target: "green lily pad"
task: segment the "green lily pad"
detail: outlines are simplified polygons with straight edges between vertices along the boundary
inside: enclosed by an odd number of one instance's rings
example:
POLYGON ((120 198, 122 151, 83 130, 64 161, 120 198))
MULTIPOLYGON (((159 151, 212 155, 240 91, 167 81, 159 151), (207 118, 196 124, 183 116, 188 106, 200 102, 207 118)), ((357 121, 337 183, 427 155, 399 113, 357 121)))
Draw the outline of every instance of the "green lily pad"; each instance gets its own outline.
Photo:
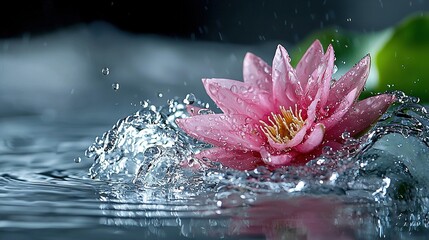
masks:
POLYGON ((395 28, 393 34, 380 50, 377 55, 376 64, 379 75, 379 80, 374 90, 379 91, 391 90, 393 89, 402 91, 409 95, 419 97, 424 103, 429 101, 429 37, 429 16, 418 16, 408 19, 395 28))

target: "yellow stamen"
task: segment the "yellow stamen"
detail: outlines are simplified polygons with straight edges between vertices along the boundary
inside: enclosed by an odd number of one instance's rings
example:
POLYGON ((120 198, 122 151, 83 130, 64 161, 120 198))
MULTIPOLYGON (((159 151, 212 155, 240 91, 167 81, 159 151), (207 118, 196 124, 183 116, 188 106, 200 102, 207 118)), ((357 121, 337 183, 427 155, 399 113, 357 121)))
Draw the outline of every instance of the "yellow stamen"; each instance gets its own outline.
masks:
POLYGON ((301 116, 302 110, 298 110, 297 105, 295 105, 295 109, 293 111, 291 106, 287 111, 283 106, 280 106, 280 114, 271 113, 271 116, 268 117, 268 123, 261 120, 260 123, 263 125, 259 126, 266 136, 272 140, 277 143, 286 143, 292 139, 303 126, 305 123, 301 116))

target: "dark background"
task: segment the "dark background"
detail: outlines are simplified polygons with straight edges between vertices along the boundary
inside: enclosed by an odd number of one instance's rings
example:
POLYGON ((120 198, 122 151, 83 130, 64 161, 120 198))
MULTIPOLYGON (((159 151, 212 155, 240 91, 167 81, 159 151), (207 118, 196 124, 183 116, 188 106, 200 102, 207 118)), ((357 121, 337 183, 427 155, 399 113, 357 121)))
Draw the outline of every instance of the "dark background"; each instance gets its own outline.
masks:
POLYGON ((76 24, 87 23, 100 20, 109 22, 123 30, 135 33, 154 34, 177 38, 210 41, 219 41, 233 43, 254 43, 279 39, 294 43, 306 36, 311 31, 332 26, 363 32, 373 31, 389 27, 412 13, 420 13, 429 10, 429 1, 423 0, 357 0, 353 1, 333 0, 299 1, 273 0, 222 0, 212 1, 202 0, 146 1, 135 2, 129 1, 64 1, 41 0, 37 1, 10 1, 2 3, 0 9, 0 38, 9 38, 41 34, 76 24))

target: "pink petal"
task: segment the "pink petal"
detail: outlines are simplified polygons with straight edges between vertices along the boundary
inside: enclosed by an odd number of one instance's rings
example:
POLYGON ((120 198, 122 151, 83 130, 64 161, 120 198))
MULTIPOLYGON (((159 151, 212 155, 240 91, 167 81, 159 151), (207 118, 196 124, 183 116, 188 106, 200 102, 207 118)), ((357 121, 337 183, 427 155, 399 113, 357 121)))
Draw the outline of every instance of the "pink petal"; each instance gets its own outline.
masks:
POLYGON ((367 55, 362 59, 351 69, 336 82, 331 89, 327 105, 329 106, 333 106, 346 96, 352 89, 357 89, 357 97, 359 96, 364 86, 369 75, 370 68, 371 64, 371 60, 370 55, 367 55))
POLYGON ((199 115, 188 118, 180 119, 175 119, 178 126, 191 136, 199 140, 221 147, 236 149, 241 149, 258 150, 264 141, 260 135, 258 130, 254 129, 255 123, 252 119, 244 115, 234 115, 212 114, 206 115, 199 115))
POLYGON ((314 128, 308 136, 308 138, 301 144, 293 148, 297 151, 303 153, 307 153, 313 150, 319 146, 322 142, 324 137, 325 130, 325 126, 319 123, 314 126, 314 128))
POLYGON ((246 53, 243 63, 243 78, 245 83, 256 86, 261 89, 267 91, 272 91, 272 84, 271 73, 272 69, 267 63, 257 56, 251 53, 246 53))
POLYGON ((203 79, 203 83, 208 94, 222 111, 227 114, 243 114, 259 120, 261 118, 268 112, 270 112, 273 105, 271 99, 271 95, 269 92, 262 90, 247 83, 225 79, 203 79))
POLYGON ((348 112, 355 101, 357 93, 357 89, 354 89, 346 95, 341 101, 333 113, 328 117, 320 121, 321 123, 325 125, 326 129, 326 130, 330 130, 333 127, 340 121, 341 121, 345 114, 348 112))
POLYGON ((290 63, 290 58, 285 48, 279 45, 275 54, 273 61, 272 77, 273 85, 273 95, 275 104, 279 106, 289 107, 296 103, 303 93, 302 87, 301 87, 299 82, 295 71, 290 63))
POLYGON ((333 47, 329 45, 326 53, 323 57, 321 62, 310 76, 309 81, 307 85, 306 94, 305 93, 306 98, 302 99, 302 104, 308 104, 308 102, 312 101, 319 90, 322 90, 320 98, 320 102, 319 106, 324 106, 329 96, 330 84, 332 78, 334 62, 335 59, 333 47))
POLYGON ((329 45, 328 47, 325 55, 327 63, 326 69, 323 75, 322 81, 321 82, 319 86, 319 88, 323 89, 322 92, 320 100, 320 106, 325 106, 328 99, 332 77, 334 66, 335 57, 334 52, 332 45, 329 45))
POLYGON ((319 40, 315 40, 312 44, 307 50, 299 62, 296 67, 296 73, 299 80, 303 89, 306 89, 307 85, 307 83, 311 75, 321 63, 324 55, 323 52, 323 48, 319 40))
POLYGON ((212 161, 216 161, 221 163, 226 166, 239 170, 250 170, 255 169, 258 165, 264 165, 259 154, 251 151, 246 152, 237 150, 233 151, 229 151, 223 148, 210 148, 199 153, 194 156, 199 159, 205 157, 212 161))
POLYGON ((338 124, 327 133, 330 139, 336 139, 340 137, 343 132, 349 132, 353 136, 365 130, 381 116, 388 108, 394 101, 394 96, 387 94, 382 94, 365 99, 354 104, 351 108, 338 124))

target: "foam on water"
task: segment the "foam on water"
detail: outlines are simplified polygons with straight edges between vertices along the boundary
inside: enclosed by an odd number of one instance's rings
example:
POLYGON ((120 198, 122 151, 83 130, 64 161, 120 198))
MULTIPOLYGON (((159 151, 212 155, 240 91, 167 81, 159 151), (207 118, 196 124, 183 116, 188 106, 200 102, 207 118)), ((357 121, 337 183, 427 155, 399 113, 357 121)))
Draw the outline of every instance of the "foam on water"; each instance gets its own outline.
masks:
MULTIPOLYGON (((86 156, 95 160, 89 172, 92 178, 116 183, 116 197, 134 201, 159 201, 168 202, 180 200, 190 203, 204 194, 204 202, 221 209, 253 205, 258 199, 279 194, 286 198, 319 196, 326 197, 333 196, 350 205, 363 204, 368 209, 375 224, 371 224, 382 238, 390 230, 413 231, 429 229, 429 202, 427 193, 429 158, 429 117, 425 108, 418 104, 418 99, 407 96, 401 92, 395 92, 397 102, 365 135, 358 139, 351 138, 347 133, 343 134, 345 144, 341 150, 324 149, 323 155, 309 162, 304 166, 285 167, 271 171, 264 167, 259 167, 251 171, 239 171, 227 168, 218 163, 202 160, 192 159, 192 154, 210 146, 189 137, 176 126, 174 119, 188 117, 187 106, 177 99, 168 101, 168 105, 157 107, 146 103, 140 111, 121 120, 88 148, 86 156), (198 168, 188 167, 190 163, 198 168)), ((189 104, 194 103, 195 109, 203 108, 199 113, 211 112, 191 94, 183 101, 189 104)))

